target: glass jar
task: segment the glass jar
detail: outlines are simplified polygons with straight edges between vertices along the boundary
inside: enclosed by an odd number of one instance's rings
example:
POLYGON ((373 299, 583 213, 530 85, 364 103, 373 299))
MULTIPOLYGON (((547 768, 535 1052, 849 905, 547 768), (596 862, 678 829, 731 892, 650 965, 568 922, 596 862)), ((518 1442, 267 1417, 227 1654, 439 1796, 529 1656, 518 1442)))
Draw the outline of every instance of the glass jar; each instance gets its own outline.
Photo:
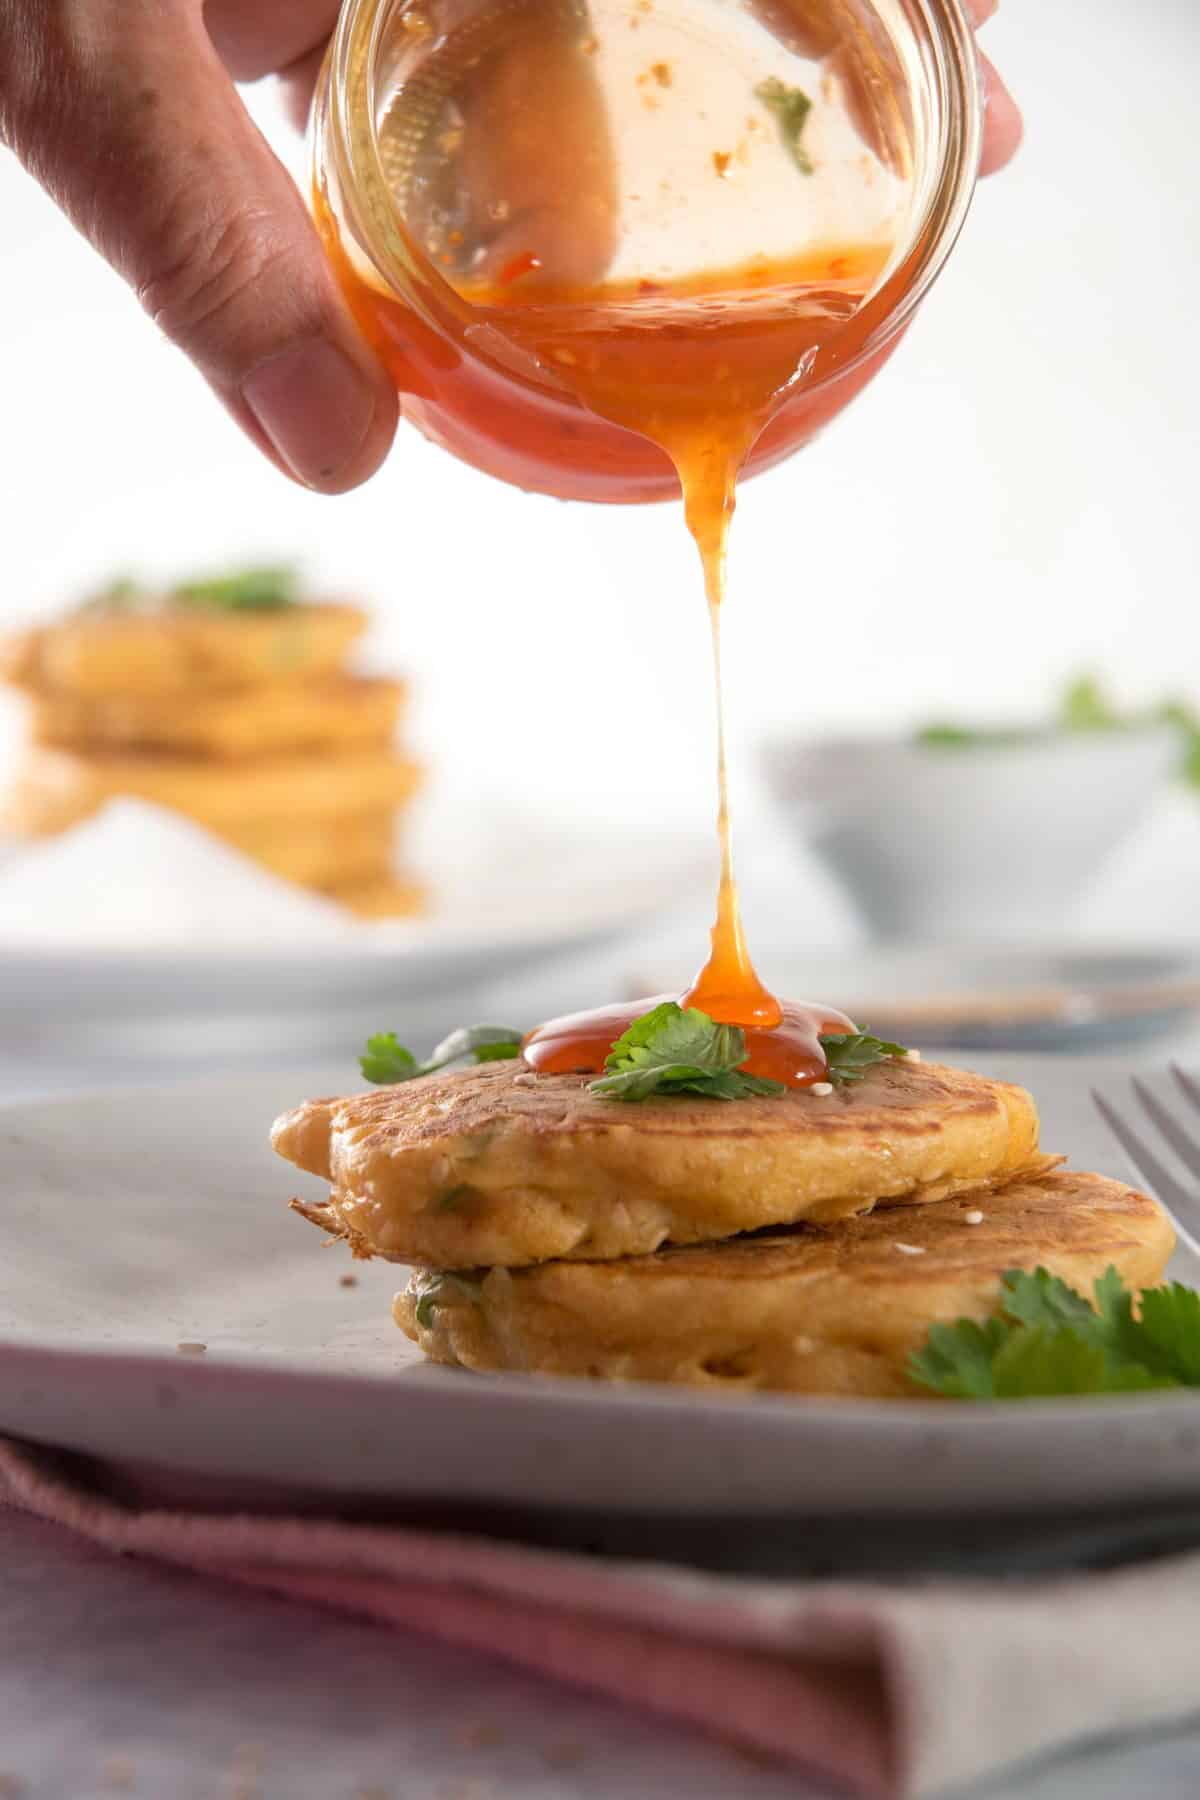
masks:
POLYGON ((809 440, 885 362, 952 247, 969 205, 979 158, 981 111, 972 32, 957 0, 346 0, 317 93, 312 124, 314 208, 324 243, 357 320, 395 379, 405 418, 460 459, 518 486, 565 498, 626 502, 677 496, 678 478, 665 448, 577 390, 563 336, 534 340, 529 321, 602 310, 646 356, 650 332, 669 397, 680 344, 705 332, 686 378, 737 383, 737 348, 758 340, 756 318, 784 319, 799 293, 823 323, 756 427, 744 474, 769 467, 809 440))

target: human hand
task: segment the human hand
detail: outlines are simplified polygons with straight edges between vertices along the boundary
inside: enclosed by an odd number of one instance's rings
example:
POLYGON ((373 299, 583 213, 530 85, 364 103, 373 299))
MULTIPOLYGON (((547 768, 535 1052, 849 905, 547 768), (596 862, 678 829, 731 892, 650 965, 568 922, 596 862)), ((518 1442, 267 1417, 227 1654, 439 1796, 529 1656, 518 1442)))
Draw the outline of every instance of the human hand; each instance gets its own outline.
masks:
POLYGON ((394 387, 360 335, 327 265, 304 201, 247 114, 233 83, 279 72, 310 93, 316 62, 337 17, 337 0, 128 0, 0 0, 0 134, 81 231, 130 283, 152 318, 190 357, 243 428, 282 469, 312 488, 333 494, 354 487, 373 473, 389 449, 399 412, 394 387))

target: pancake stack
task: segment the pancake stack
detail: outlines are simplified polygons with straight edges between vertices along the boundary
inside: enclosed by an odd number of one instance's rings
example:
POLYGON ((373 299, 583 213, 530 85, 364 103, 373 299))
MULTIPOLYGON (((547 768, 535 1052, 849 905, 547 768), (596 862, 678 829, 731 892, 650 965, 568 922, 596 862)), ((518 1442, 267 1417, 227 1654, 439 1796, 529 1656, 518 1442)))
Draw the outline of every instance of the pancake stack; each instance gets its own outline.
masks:
POLYGON ((369 621, 354 605, 297 601, 286 571, 253 571, 157 595, 121 586, 61 619, 0 640, 0 677, 23 693, 28 702, 29 742, 13 788, 0 811, 0 825, 23 837, 40 838, 67 831, 119 796, 176 810, 284 879, 329 898, 363 916, 403 915, 419 908, 419 888, 395 876, 396 822, 418 785, 420 770, 393 745, 405 691, 400 681, 352 673, 345 660, 369 621))
POLYGON ((899 1058, 870 1068, 862 1080, 820 1095, 801 1090, 729 1102, 674 1096, 623 1106, 590 1093, 587 1076, 534 1074, 516 1061, 433 1075, 348 1098, 312 1101, 277 1121, 272 1140, 280 1155, 331 1184, 327 1202, 292 1206, 355 1252, 414 1265, 412 1280, 393 1305, 396 1322, 434 1361, 474 1368, 674 1382, 707 1388, 889 1397, 915 1394, 906 1367, 933 1323, 987 1318, 999 1305, 1005 1271, 1043 1267, 1086 1293, 1111 1264, 1134 1289, 1157 1281, 1174 1246, 1170 1222, 1152 1199, 1096 1175, 1067 1172, 1040 1149, 1037 1109, 1024 1089, 957 1070, 899 1058))

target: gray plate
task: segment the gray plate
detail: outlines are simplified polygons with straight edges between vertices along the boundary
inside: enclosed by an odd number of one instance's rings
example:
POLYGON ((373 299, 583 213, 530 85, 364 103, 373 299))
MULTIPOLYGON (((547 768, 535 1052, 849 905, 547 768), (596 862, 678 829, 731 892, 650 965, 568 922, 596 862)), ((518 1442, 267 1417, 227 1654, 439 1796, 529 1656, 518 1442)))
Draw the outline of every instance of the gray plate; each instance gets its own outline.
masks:
MULTIPOLYGON (((982 1407, 718 1398, 667 1389, 510 1377, 477 1378, 427 1367, 391 1324, 387 1306, 401 1272, 386 1264, 355 1265, 356 1287, 340 1285, 351 1263, 284 1209, 299 1179, 265 1147, 271 1116, 306 1092, 335 1091, 344 1072, 325 1070, 0 1109, 6 1248, 0 1275, 0 1430, 120 1461, 148 1461, 209 1478, 268 1484, 293 1498, 332 1493, 420 1503, 746 1519, 819 1514, 1035 1513, 1200 1499, 1200 1401, 1189 1395, 982 1407)), ((1086 1119, 1084 1072, 1051 1062, 1024 1070, 1043 1098, 1049 1144, 1075 1149, 1079 1162, 1113 1165, 1086 1119)))

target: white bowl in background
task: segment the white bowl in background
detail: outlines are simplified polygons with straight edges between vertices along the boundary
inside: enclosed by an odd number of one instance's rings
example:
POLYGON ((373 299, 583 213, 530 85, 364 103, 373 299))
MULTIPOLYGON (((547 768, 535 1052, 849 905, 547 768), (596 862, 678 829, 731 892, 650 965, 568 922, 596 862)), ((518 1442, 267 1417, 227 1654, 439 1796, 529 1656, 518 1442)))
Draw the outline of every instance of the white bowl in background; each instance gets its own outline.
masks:
POLYGON ((938 746, 900 738, 775 739, 763 749, 767 779, 780 813, 802 840, 818 852, 846 888, 874 936, 892 941, 1000 941, 1062 932, 1070 911, 1140 820, 1179 757, 1178 739, 1169 728, 1156 726, 1089 733, 1045 733, 1015 740, 938 746))

